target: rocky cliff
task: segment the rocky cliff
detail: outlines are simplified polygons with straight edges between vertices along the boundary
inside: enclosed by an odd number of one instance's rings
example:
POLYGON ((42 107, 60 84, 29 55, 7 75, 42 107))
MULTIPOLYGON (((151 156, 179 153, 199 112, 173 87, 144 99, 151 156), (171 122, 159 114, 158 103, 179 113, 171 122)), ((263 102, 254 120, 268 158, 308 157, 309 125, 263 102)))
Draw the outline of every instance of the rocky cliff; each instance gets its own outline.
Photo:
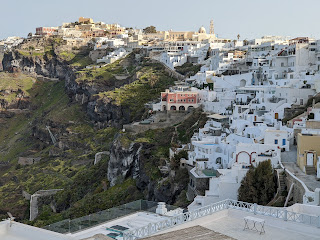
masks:
MULTIPOLYGON (((78 78, 88 79, 92 77, 90 71, 78 71, 82 69, 71 65, 68 62, 62 59, 57 55, 50 55, 46 54, 39 56, 26 56, 22 54, 17 50, 14 50, 9 52, 5 53, 2 63, 3 63, 4 71, 15 72, 21 72, 35 76, 43 76, 48 78, 64 80, 66 91, 72 101, 76 101, 84 107, 91 120, 100 126, 111 126, 120 127, 124 124, 129 123, 132 119, 130 116, 130 110, 127 106, 115 104, 113 100, 106 97, 102 98, 98 96, 99 93, 111 91, 115 89, 137 80, 137 75, 135 71, 120 80, 117 79, 117 74, 112 74, 105 80, 103 75, 99 78, 95 80, 83 81, 78 81, 78 78), (87 74, 88 76, 83 77, 82 74, 87 74)), ((122 65, 139 69, 139 63, 131 57, 129 57, 123 61, 122 65)))
POLYGON ((145 193, 145 197, 149 200, 166 202, 171 204, 175 203, 179 195, 186 187, 188 176, 187 172, 182 169, 175 169, 171 166, 169 166, 169 172, 161 174, 158 168, 161 164, 161 159, 156 159, 152 162, 153 155, 159 147, 157 144, 151 143, 146 143, 132 142, 129 144, 121 143, 121 134, 115 138, 115 140, 112 145, 110 158, 108 164, 108 179, 111 185, 112 186, 123 181, 129 177, 136 179, 136 185, 141 191, 145 193), (152 164, 152 169, 150 166, 152 164))
MULTIPOLYGON (((133 54, 122 62, 91 70, 83 67, 76 67, 52 53, 41 55, 27 55, 15 50, 4 55, 3 64, 5 70, 16 73, 21 72, 36 76, 44 76, 55 81, 38 81, 30 92, 31 104, 35 105, 35 110, 31 110, 29 116, 15 119, 6 131, 1 127, 0 140, 14 139, 4 146, 0 145, 0 149, 10 161, 22 154, 41 156, 43 160, 38 164, 24 167, 18 166, 2 181, 12 193, 18 189, 26 190, 32 194, 40 189, 63 188, 55 197, 57 204, 57 215, 39 208, 39 224, 46 224, 58 217, 77 217, 141 198, 157 201, 164 201, 171 204, 175 203, 187 185, 189 173, 172 165, 168 159, 168 154, 174 129, 170 128, 150 131, 134 136, 129 133, 119 133, 122 124, 141 119, 145 111, 145 104, 158 97, 160 92, 173 83, 174 79, 167 74, 161 65, 145 61, 137 62, 133 54), (100 161, 98 165, 93 165, 95 153, 108 150, 111 154, 100 161), (53 145, 46 126, 50 126, 51 131, 57 140, 57 144, 53 145), (41 220, 43 213, 53 215, 46 223, 41 220), (166 166, 169 171, 161 172, 159 166, 166 166), (13 184, 11 179, 18 179, 13 184)), ((6 196, 0 204, 11 211, 10 199, 6 196)), ((14 196, 19 201, 21 191, 14 196)), ((28 204, 20 201, 22 208, 28 204)), ((197 118, 187 126, 193 126, 197 118)), ((29 216, 19 216, 25 219, 29 216)), ((22 212, 19 208, 16 212, 22 212)))

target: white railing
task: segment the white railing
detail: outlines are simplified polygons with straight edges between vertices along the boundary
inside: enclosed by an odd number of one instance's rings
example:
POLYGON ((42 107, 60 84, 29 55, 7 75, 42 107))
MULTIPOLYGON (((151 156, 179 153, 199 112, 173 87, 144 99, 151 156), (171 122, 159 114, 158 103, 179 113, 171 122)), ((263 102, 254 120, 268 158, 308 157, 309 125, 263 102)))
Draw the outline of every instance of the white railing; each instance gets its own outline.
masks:
POLYGON ((219 202, 191 211, 175 216, 169 218, 155 223, 150 223, 146 226, 131 230, 123 231, 123 240, 133 240, 146 237, 152 235, 156 233, 199 218, 207 216, 225 209, 234 209, 253 213, 258 215, 262 215, 282 219, 285 221, 289 221, 301 223, 306 224, 320 228, 320 216, 315 216, 288 211, 286 208, 280 208, 263 206, 252 203, 243 202, 234 200, 226 199, 226 200, 219 202))
POLYGON ((220 202, 197 209, 196 210, 187 212, 167 219, 156 223, 151 223, 146 226, 139 228, 131 230, 125 231, 123 234, 123 239, 126 240, 135 240, 135 239, 149 236, 153 234, 164 230, 184 223, 190 221, 206 216, 210 215, 214 213, 228 208, 228 199, 220 202))
POLYGON ((281 167, 281 168, 286 172, 295 180, 299 183, 301 184, 305 191, 304 195, 303 196, 303 203, 306 204, 312 205, 319 204, 314 201, 315 199, 315 192, 309 190, 309 189, 304 182, 297 177, 291 172, 287 169, 285 168, 281 160, 281 158, 279 162, 281 167))

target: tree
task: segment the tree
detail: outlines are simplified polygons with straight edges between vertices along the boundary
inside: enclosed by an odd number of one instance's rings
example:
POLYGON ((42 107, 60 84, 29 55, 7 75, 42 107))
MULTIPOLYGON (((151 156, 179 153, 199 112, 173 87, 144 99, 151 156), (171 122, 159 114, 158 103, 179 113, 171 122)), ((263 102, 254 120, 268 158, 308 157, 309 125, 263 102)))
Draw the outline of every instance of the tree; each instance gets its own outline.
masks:
POLYGON ((212 49, 210 48, 212 47, 209 47, 206 55, 205 60, 206 60, 210 57, 212 49))
POLYGON ((260 162, 256 168, 251 167, 242 181, 240 187, 238 191, 238 200, 242 201, 261 204, 264 205, 268 204, 272 199, 274 195, 276 189, 276 185, 274 179, 273 170, 270 159, 266 161, 260 162))
POLYGON ((145 28, 144 27, 143 31, 145 34, 148 33, 157 33, 156 28, 155 26, 149 26, 145 28))

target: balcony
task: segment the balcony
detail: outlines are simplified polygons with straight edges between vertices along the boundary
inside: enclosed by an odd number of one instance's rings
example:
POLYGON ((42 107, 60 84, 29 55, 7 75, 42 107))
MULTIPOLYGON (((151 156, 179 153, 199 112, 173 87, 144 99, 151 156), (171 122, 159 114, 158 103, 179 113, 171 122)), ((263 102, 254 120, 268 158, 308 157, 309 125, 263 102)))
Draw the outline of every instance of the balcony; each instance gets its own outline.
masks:
POLYGON ((271 103, 277 103, 285 99, 283 98, 279 98, 274 96, 270 98, 268 98, 268 101, 271 103))

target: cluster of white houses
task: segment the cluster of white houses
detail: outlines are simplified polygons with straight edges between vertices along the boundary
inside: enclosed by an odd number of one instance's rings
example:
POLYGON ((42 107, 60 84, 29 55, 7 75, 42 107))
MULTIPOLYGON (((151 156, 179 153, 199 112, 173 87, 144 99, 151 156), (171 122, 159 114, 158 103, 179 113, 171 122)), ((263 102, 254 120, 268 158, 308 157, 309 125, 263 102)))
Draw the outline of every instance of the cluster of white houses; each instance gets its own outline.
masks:
MULTIPOLYGON (((307 112, 295 118, 286 125, 282 123, 285 118, 290 117, 290 110, 305 107, 309 99, 316 96, 320 89, 320 41, 305 37, 292 39, 269 36, 249 41, 219 41, 215 38, 210 41, 203 41, 199 44, 188 45, 188 41, 179 43, 180 48, 167 48, 158 59, 170 68, 182 65, 187 62, 202 65, 198 73, 185 79, 184 85, 180 84, 161 93, 161 100, 159 104, 155 104, 153 110, 164 111, 188 110, 192 108, 202 107, 204 111, 208 113, 208 120, 204 127, 194 134, 189 144, 173 151, 188 150, 188 159, 182 159, 181 164, 188 167, 190 171, 190 182, 188 188, 188 199, 195 199, 188 209, 198 208, 228 198, 237 199, 238 189, 250 165, 257 165, 260 161, 270 160, 274 168, 279 168, 281 163, 281 151, 290 151, 290 144, 297 144, 297 163, 301 170, 311 174, 318 170, 320 149, 320 118, 318 105, 308 108, 307 112), (196 55, 196 60, 191 57, 196 55)), ((305 201, 311 204, 320 204, 313 201, 305 201)))

